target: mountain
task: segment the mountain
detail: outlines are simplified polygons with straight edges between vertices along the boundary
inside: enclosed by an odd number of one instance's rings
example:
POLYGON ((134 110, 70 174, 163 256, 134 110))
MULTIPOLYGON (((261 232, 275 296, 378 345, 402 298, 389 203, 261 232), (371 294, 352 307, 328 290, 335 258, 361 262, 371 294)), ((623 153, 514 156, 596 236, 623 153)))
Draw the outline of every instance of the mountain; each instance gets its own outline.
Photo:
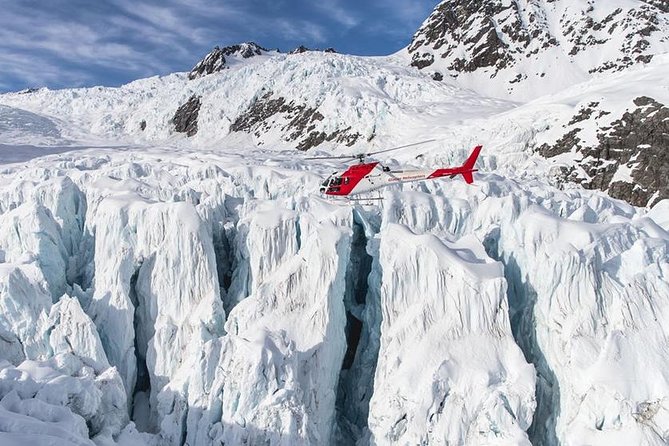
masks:
POLYGON ((270 51, 252 42, 248 42, 241 44, 223 47, 223 48, 217 46, 199 62, 196 64, 188 75, 188 79, 193 79, 217 72, 229 67, 231 60, 236 61, 262 55, 270 51))
POLYGON ((593 1, 494 0, 482 2, 467 0, 448 0, 440 3, 414 36, 407 50, 412 65, 422 70, 436 71, 454 78, 462 85, 488 95, 524 100, 559 91, 570 85, 651 61, 655 55, 669 52, 669 8, 665 2, 654 0, 626 1, 593 1))
MULTIPOLYGON (((669 196, 666 153, 666 96, 659 76, 657 85, 647 85, 644 92, 632 91, 629 85, 615 80, 615 73, 638 70, 669 51, 669 6, 664 2, 652 0, 615 2, 523 1, 500 1, 477 2, 455 0, 441 2, 415 35, 406 51, 411 65, 440 77, 448 76, 462 86, 495 97, 525 100, 563 91, 575 84, 591 90, 588 101, 580 100, 570 117, 560 119, 560 136, 537 147, 538 153, 555 160, 561 169, 554 174, 558 181, 574 181, 586 187, 606 190, 613 196, 639 206, 650 205, 669 196)), ((623 74, 626 82, 633 86, 645 81, 623 74)))
POLYGON ((669 427, 669 353, 669 202, 666 152, 669 57, 666 50, 666 4, 648 1, 582 2, 558 0, 538 2, 441 2, 407 48, 389 57, 360 57, 312 50, 284 54, 247 43, 213 50, 192 71, 139 80, 122 87, 27 91, 0 96, 0 444, 135 445, 393 445, 397 444, 516 445, 543 444, 664 445, 669 427), (306 160, 308 156, 353 154, 426 140, 424 144, 388 153, 379 160, 396 169, 459 165, 475 145, 483 144, 474 186, 457 179, 391 186, 373 204, 329 201, 317 193, 323 179, 347 166, 338 160, 306 160), (558 71, 507 83, 524 69, 544 67, 553 54, 558 71), (413 54, 434 53, 434 64, 418 68, 413 54), (496 38, 505 43, 494 52, 483 43, 496 38), (657 30, 644 31, 642 13, 657 30), (634 49, 641 38, 649 43, 639 53, 634 49), (603 28, 593 29, 620 7, 603 28))

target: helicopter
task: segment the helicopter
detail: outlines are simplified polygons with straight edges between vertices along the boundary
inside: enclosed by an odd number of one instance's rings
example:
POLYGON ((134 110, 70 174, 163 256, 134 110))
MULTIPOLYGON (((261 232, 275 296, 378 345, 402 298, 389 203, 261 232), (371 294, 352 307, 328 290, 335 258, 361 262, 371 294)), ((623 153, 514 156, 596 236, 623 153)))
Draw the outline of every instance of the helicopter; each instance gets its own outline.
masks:
POLYGON ((474 180, 473 173, 477 171, 474 167, 481 150, 481 144, 475 147, 468 158, 461 166, 440 168, 429 170, 392 170, 378 162, 365 162, 368 157, 375 155, 435 141, 431 139, 379 151, 341 156, 310 157, 305 159, 310 160, 339 159, 344 160, 359 160, 358 164, 351 165, 347 170, 340 172, 335 172, 326 179, 320 186, 320 192, 326 196, 344 198, 354 200, 356 196, 374 191, 393 184, 430 180, 447 177, 452 179, 458 175, 462 176, 466 183, 472 184, 474 180))

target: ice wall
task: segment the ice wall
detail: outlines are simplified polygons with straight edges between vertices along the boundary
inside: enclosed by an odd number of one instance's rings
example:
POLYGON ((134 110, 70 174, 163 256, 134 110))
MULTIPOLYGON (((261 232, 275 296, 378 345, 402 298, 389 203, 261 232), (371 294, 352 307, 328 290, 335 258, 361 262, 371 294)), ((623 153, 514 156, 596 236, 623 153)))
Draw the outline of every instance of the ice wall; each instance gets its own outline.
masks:
POLYGON ((168 203, 155 203, 137 196, 112 195, 107 197, 99 204, 91 225, 95 240, 95 268, 94 291, 90 309, 111 362, 118 366, 130 401, 140 391, 149 395, 149 413, 135 414, 145 420, 147 430, 158 431, 162 422, 180 426, 186 415, 187 388, 167 386, 181 374, 189 374, 205 343, 221 335, 224 317, 220 296, 211 234, 192 205, 184 202, 168 203))
POLYGON ((2 332, 0 401, 3 423, 0 436, 3 444, 26 440, 25 435, 29 432, 31 444, 51 444, 55 441, 65 444, 90 444, 90 437, 110 442, 128 422, 125 390, 119 373, 109 363, 95 326, 76 298, 69 297, 67 293, 81 291, 77 283, 79 276, 79 253, 86 204, 78 187, 67 177, 53 178, 47 172, 29 179, 11 182, 3 190, 0 217, 0 328, 2 332))
POLYGON ((610 225, 592 224, 559 219, 542 209, 530 208, 519 217, 525 223, 507 231, 501 238, 500 249, 516 299, 516 336, 535 362, 541 375, 539 393, 549 401, 535 419, 532 434, 551 442, 604 444, 614 441, 620 444, 664 444, 667 429, 666 400, 669 395, 666 368, 667 307, 669 300, 667 233, 648 218, 610 225))
MULTIPOLYGON (((345 319, 344 310, 345 274, 349 255, 350 231, 346 225, 335 225, 332 215, 321 222, 310 221, 315 217, 309 213, 301 214, 299 229, 293 212, 277 209, 270 215, 264 212, 261 232, 283 235, 266 239, 268 244, 249 250, 249 263, 263 266, 258 269, 264 276, 255 275, 251 294, 235 307, 226 323, 227 336, 208 344, 199 368, 192 377, 187 441, 191 444, 209 444, 214 443, 287 445, 328 444, 335 417, 335 392, 339 372, 346 346, 344 334, 345 319), (280 252, 285 259, 279 267, 269 268, 277 259, 266 253, 280 252), (298 247, 292 256, 289 250, 280 250, 282 246, 298 247)), ((334 211, 345 220, 347 214, 334 211)))
POLYGON ((389 224, 380 234, 379 263, 381 277, 380 302, 381 313, 380 348, 370 408, 369 428, 372 434, 371 444, 529 444, 525 432, 531 423, 534 406, 534 368, 526 362, 511 333, 502 266, 487 257, 480 244, 468 242, 448 243, 433 235, 416 235, 404 226, 389 224))
POLYGON ((662 444, 666 425, 666 367, 667 236, 664 203, 647 213, 593 192, 554 189, 537 182, 518 182, 496 175, 479 176, 475 188, 458 181, 417 184, 389 190, 382 206, 350 206, 310 195, 320 180, 289 155, 262 166, 244 165, 212 155, 165 159, 165 151, 145 154, 102 156, 93 154, 36 163, 20 172, 0 172, 8 181, 0 185, 0 322, 2 407, 11 423, 11 438, 27 424, 44 433, 68 425, 58 438, 72 443, 178 445, 239 444, 446 444, 579 444, 582 438, 594 444, 662 444), (68 381, 68 398, 56 398, 53 385, 68 381))

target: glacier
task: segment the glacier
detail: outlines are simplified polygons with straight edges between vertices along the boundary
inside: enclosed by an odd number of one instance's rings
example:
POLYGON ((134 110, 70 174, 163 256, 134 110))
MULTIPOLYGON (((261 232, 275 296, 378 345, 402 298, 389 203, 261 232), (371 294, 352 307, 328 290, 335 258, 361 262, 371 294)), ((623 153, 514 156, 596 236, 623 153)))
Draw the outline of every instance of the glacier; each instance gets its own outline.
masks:
MULTIPOLYGON (((669 353, 666 346, 669 317, 669 200, 658 200, 649 208, 635 207, 597 191, 555 180, 555 170, 574 160, 574 152, 549 161, 534 153, 539 145, 559 139, 576 109, 595 100, 622 114, 635 96, 650 91, 659 100, 669 100, 663 81, 669 68, 667 55, 607 78, 602 76, 524 104, 478 94, 449 79, 436 83, 428 74, 403 66, 402 55, 374 58, 308 53, 301 55, 265 55, 189 82, 184 72, 137 81, 123 87, 0 94, 0 348, 0 444, 131 446, 239 444, 288 445, 494 445, 667 444, 669 433, 669 353), (309 161, 293 148, 291 116, 276 115, 246 134, 227 130, 238 115, 267 93, 324 112, 314 129, 328 133, 348 126, 362 138, 349 148, 327 141, 309 154, 346 154, 433 138, 426 146, 395 152, 383 162, 390 166, 420 168, 460 164, 474 144, 485 144, 473 187, 458 179, 391 186, 378 203, 328 201, 318 194, 319 183, 342 165, 336 161, 309 161), (198 132, 192 139, 174 133, 170 120, 177 107, 193 95, 203 95, 198 132)), ((583 138, 594 137, 593 122, 582 123, 583 138)), ((615 114, 599 116, 600 124, 608 124, 615 114)))
POLYGON ((29 421, 45 439, 52 435, 75 444, 179 444, 417 444, 506 444, 604 442, 663 444, 668 386, 664 370, 669 266, 666 202, 646 212, 594 191, 564 190, 522 183, 494 174, 479 174, 476 188, 461 182, 412 184, 387 190, 383 205, 368 206, 331 202, 315 195, 319 175, 300 169, 291 153, 275 152, 271 166, 250 167, 259 157, 245 157, 249 166, 239 167, 234 155, 166 159, 164 152, 142 152, 131 154, 56 155, 3 170, 1 287, 2 373, 3 441, 18 441, 17 431, 29 421))

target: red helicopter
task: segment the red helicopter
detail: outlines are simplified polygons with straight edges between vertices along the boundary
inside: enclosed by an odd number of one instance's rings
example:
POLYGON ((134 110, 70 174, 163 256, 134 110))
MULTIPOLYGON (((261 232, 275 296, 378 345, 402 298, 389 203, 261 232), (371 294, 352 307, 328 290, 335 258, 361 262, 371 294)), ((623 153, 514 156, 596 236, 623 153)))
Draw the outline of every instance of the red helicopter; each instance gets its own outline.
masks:
POLYGON ((430 142, 436 140, 427 140, 419 142, 396 147, 380 151, 346 156, 318 157, 305 158, 309 160, 322 159, 358 159, 361 163, 351 166, 343 172, 336 172, 329 176, 321 185, 320 192, 328 196, 337 197, 350 197, 370 192, 394 184, 435 179, 446 177, 453 178, 458 175, 462 175, 466 183, 473 184, 473 173, 477 171, 474 167, 482 147, 477 145, 462 166, 442 168, 431 170, 400 170, 394 171, 378 162, 365 163, 365 158, 374 155, 430 142))

